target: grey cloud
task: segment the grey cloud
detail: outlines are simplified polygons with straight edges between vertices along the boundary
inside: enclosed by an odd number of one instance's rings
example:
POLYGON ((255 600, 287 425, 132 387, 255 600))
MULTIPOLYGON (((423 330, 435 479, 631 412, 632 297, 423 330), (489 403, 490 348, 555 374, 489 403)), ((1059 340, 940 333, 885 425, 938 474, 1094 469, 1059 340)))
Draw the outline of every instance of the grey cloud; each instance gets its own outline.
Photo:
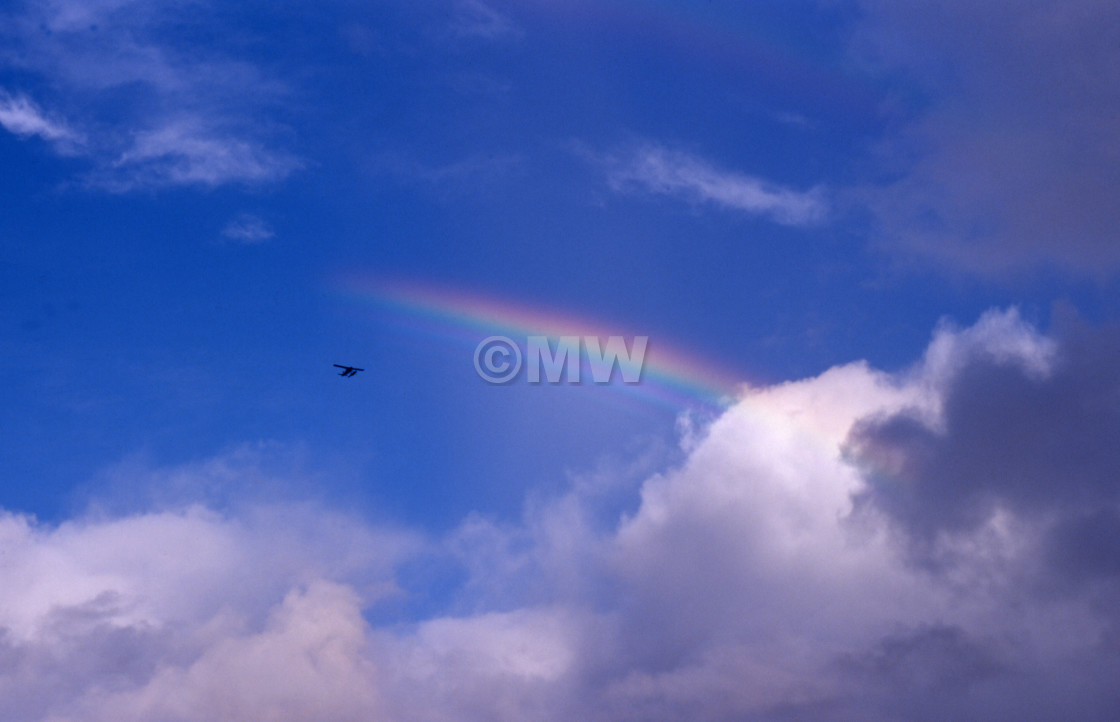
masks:
POLYGON ((849 706, 850 713, 871 707, 882 717, 917 720, 958 719, 979 719, 993 711, 977 709, 981 702, 973 695, 978 689, 990 685, 1011 672, 1013 665, 1005 656, 1010 652, 991 640, 979 641, 957 626, 931 625, 886 636, 870 649, 857 653, 840 655, 834 663, 841 676, 860 694, 855 698, 849 694, 833 703, 838 707, 849 706))
POLYGON ((91 626, 81 631, 57 627, 45 630, 50 642, 45 644, 19 643, 8 639, 0 642, 0 720, 39 720, 49 717, 51 709, 75 692, 92 687, 127 688, 142 684, 152 675, 159 664, 165 664, 174 657, 175 644, 172 636, 165 630, 119 627, 106 623, 91 626))
POLYGON ((1049 532, 1046 545, 1047 561, 1061 581, 1081 582, 1098 580, 1104 578, 1120 583, 1120 509, 1114 504, 1063 518, 1049 532))
POLYGON ((1114 41, 1120 30, 1120 8, 1105 0, 974 3, 950 0, 919 4, 865 1, 851 41, 853 58, 863 67, 891 79, 899 94, 919 95, 903 101, 913 109, 897 119, 880 149, 894 181, 862 190, 862 198, 877 216, 884 245, 940 260, 952 267, 980 273, 1001 273, 1053 267, 1074 275, 1109 276, 1120 270, 1120 248, 1115 239, 1120 224, 1120 128, 1114 120, 1120 113, 1120 49, 1114 41))

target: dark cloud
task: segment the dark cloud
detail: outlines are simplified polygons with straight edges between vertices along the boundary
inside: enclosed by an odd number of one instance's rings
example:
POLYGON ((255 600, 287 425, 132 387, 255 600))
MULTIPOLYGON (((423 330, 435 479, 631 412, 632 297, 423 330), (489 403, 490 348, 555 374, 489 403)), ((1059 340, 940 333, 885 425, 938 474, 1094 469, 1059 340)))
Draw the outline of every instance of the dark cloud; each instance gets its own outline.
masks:
POLYGON ((880 717, 899 719, 984 719, 986 713, 974 708, 978 701, 971 696, 975 690, 1009 673, 1011 666, 994 643, 979 641, 957 626, 933 625, 887 636, 870 649, 839 656, 834 665, 840 676, 847 681, 849 690, 859 690, 859 694, 835 701, 827 718, 834 718, 837 707, 854 713, 874 708, 880 717))
POLYGON ((1083 514, 1069 516, 1062 519, 1050 530, 1047 539, 1047 563, 1069 581, 1078 582, 1104 578, 1120 580, 1120 512, 1114 507, 1091 510, 1083 514))
POLYGON ((944 394, 942 424, 937 428, 907 412, 865 421, 854 428, 848 444, 849 453, 871 468, 888 477, 859 495, 859 502, 887 512, 915 542, 921 556, 935 555, 938 541, 948 536, 975 533, 1003 512, 1038 528, 1041 550, 1052 569, 1067 575, 1118 575, 1120 544, 1120 474, 1120 328, 1089 329, 1082 327, 1066 331, 1051 371, 1043 377, 1017 363, 978 356, 969 360, 952 378, 944 394))

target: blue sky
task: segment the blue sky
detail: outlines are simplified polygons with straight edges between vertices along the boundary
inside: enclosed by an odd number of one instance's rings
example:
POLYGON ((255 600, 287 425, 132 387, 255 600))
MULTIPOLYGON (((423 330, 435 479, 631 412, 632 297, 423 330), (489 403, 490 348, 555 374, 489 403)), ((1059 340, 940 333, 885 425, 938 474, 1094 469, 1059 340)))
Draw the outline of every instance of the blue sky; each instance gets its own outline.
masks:
POLYGON ((1118 709, 1105 672, 1075 680, 1063 668, 1115 669, 1120 518, 1114 469, 1119 315, 1117 11, 1105 2, 967 3, 456 0, 223 5, 205 0, 53 0, 0 5, 0 555, 2 649, 0 719, 14 719, 391 719, 897 719, 1010 717, 1108 719, 1118 709), (722 406, 698 397, 663 406, 614 385, 487 385, 474 373, 472 345, 507 328, 497 316, 468 323, 393 295, 402 286, 649 337, 651 348, 683 353, 745 384, 722 406), (294 661, 317 638, 332 639, 329 682, 294 661), (82 660, 100 649, 118 652, 119 668, 90 670, 82 660), (952 596, 970 578, 991 578, 991 588, 952 596), (258 688, 228 670, 259 664, 258 688), (807 602, 840 599, 834 614, 818 615, 807 602), (55 639, 63 652, 49 665, 36 655, 55 639), (340 379, 335 362, 366 369, 340 379))

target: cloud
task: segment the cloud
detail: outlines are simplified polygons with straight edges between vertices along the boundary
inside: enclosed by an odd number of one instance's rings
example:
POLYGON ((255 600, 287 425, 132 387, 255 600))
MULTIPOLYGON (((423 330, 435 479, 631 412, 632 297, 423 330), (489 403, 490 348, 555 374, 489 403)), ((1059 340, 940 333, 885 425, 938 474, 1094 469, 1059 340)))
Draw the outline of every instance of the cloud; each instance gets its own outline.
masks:
POLYGON ((221 231, 222 236, 233 241, 246 244, 255 244, 264 242, 273 238, 275 234, 269 225, 262 219, 252 214, 242 213, 230 221, 221 231))
MULTIPOLYGON (((933 625, 901 634, 885 637, 872 649, 857 655, 842 656, 835 667, 853 688, 861 690, 863 699, 836 700, 834 706, 855 717, 865 717, 869 707, 875 709, 879 718, 939 719, 976 717, 978 701, 970 694, 975 688, 997 682, 1011 665, 1002 657, 1009 652, 992 640, 974 638, 957 627, 933 625), (903 699, 899 699, 898 691, 904 691, 903 699)), ((991 710, 990 714, 999 714, 999 708, 991 710)), ((828 718, 841 717, 833 713, 828 718)))
MULTIPOLYGON (((179 499, 170 508, 84 515, 52 527, 12 513, 0 518, 0 564, 7 583, 0 591, 0 720, 201 719, 584 720, 1110 719, 1120 665, 1120 570, 1115 563, 1120 499, 1114 475, 1120 399, 1112 367, 1120 352, 1118 331, 1068 324, 1044 335, 1010 311, 991 311, 968 329, 941 324, 922 359, 899 373, 884 373, 858 361, 810 378, 746 390, 738 403, 691 436, 681 463, 632 481, 604 473, 587 475, 554 497, 535 496, 518 521, 471 516, 442 538, 388 527, 312 504, 266 503, 258 497, 215 509, 179 499), (404 572, 417 566, 458 567, 428 587, 404 572), (394 614, 410 596, 426 611, 394 614), (618 495, 632 497, 619 516, 618 495)), ((147 474, 187 490, 260 476, 240 457, 147 474)), ((113 474, 146 476, 130 465, 113 474)))
POLYGON ((110 164, 89 176, 88 181, 91 185, 115 192, 125 192, 140 188, 193 185, 211 187, 231 183, 259 183, 283 178, 301 164, 290 156, 268 150, 258 143, 200 130, 189 124, 168 124, 154 131, 139 133, 133 144, 110 164))
POLYGON ((1113 469, 1120 465, 1120 452, 1114 442, 1120 432, 1120 387, 1117 382, 1116 361, 1120 356, 1120 328, 1092 332, 1073 330, 1047 353, 1009 356, 967 354, 943 387, 941 417, 934 426, 906 412, 863 421, 854 428, 850 442, 855 455, 871 461, 888 459, 897 486, 888 493, 878 486, 867 489, 860 498, 895 518, 925 560, 936 563, 960 553, 959 540, 1013 521, 1036 529, 1039 559, 1052 559, 1053 571, 1115 577, 1116 566, 1099 556, 1120 538, 1120 492, 1113 469), (1050 359, 1041 369, 1036 360, 1043 355, 1050 359))
POLYGON ((808 225, 822 221, 827 214, 827 205, 819 188, 805 192, 797 191, 754 177, 718 168, 692 155, 655 145, 646 145, 632 152, 602 158, 610 185, 617 191, 635 191, 675 197, 696 203, 707 203, 720 207, 763 216, 783 225, 808 225))
POLYGON ((280 83, 263 75, 255 66, 212 47, 201 48, 174 39, 191 35, 166 33, 167 24, 215 23, 207 3, 190 3, 190 13, 180 2, 139 3, 129 0, 90 2, 63 1, 26 5, 7 14, 0 66, 38 82, 40 94, 84 130, 80 135, 61 122, 44 117, 30 101, 6 100, 6 127, 24 135, 34 132, 52 141, 56 151, 84 155, 93 166, 85 178, 86 185, 116 192, 184 185, 212 187, 229 183, 256 184, 281 180, 301 165, 290 153, 274 148, 269 129, 275 125, 262 119, 263 113, 277 108, 286 91, 280 83))
POLYGON ((253 506, 234 518, 193 506, 177 511, 139 513, 120 518, 80 518, 52 527, 6 513, 0 520, 4 578, 20 581, 0 590, 0 719, 198 719, 242 719, 263 714, 276 719, 359 719, 342 713, 360 707, 368 712, 368 662, 359 656, 365 627, 357 595, 367 604, 397 592, 388 570, 419 548, 416 536, 368 528, 353 519, 312 505, 281 506, 253 506))
POLYGON ((480 0, 457 0, 455 7, 455 15, 454 32, 461 37, 469 37, 487 40, 520 40, 525 34, 511 19, 480 0))
POLYGON ((83 142, 83 138, 63 121, 48 117, 38 106, 25 96, 14 96, 0 89, 0 125, 10 132, 23 138, 37 136, 53 144, 61 154, 72 154, 83 142))
POLYGON ((455 186, 467 188, 477 188, 495 179, 507 176, 520 170, 526 161, 522 156, 509 154, 474 154, 453 162, 440 165, 432 165, 424 164, 400 153, 384 153, 376 157, 374 163, 379 170, 403 180, 441 186, 455 186))
POLYGON ((203 712, 208 719, 225 720, 259 719, 282 720, 366 720, 379 711, 375 683, 378 671, 365 655, 365 626, 357 596, 345 586, 317 581, 304 590, 290 592, 271 612, 262 630, 230 635, 209 645, 202 654, 185 665, 159 667, 140 688, 112 691, 94 690, 69 713, 52 716, 51 720, 183 720, 195 720, 203 712))
POLYGON ((1078 276, 1111 276, 1120 268, 1120 246, 1115 242, 1120 220, 1120 128, 1113 120, 1120 112, 1120 48, 1113 40, 1120 31, 1120 8, 1100 0, 1039 1, 1027 7, 1015 2, 970 3, 950 0, 912 5, 867 0, 852 31, 851 53, 861 67, 879 75, 895 90, 891 103, 898 111, 879 150, 887 182, 863 189, 859 195, 877 217, 883 243, 896 250, 939 260, 950 267, 985 274, 1054 268, 1078 276))

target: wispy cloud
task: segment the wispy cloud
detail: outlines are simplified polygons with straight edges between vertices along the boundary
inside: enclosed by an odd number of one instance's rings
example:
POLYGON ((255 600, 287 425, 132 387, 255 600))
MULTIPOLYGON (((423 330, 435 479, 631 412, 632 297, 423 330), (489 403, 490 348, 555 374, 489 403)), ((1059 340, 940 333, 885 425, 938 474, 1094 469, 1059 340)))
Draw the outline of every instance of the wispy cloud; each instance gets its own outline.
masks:
POLYGON ((513 173, 523 166, 525 160, 521 155, 500 153, 484 154, 473 154, 457 160, 439 165, 425 164, 401 153, 384 153, 374 159, 375 166, 380 170, 404 181, 418 182, 435 185, 455 185, 476 187, 487 182, 513 173))
POLYGON ((0 89, 0 125, 13 134, 24 138, 37 136, 51 143, 62 153, 73 153, 84 142, 82 136, 67 125, 64 121, 50 117, 39 108, 33 101, 22 95, 12 95, 0 89))
POLYGON ((480 0, 457 0, 455 12, 454 32, 461 37, 473 37, 488 40, 514 40, 522 38, 524 33, 511 19, 480 0))
POLYGON ((155 187, 169 185, 192 185, 215 186, 231 182, 252 183, 282 179, 301 164, 292 157, 268 149, 258 142, 201 129, 190 123, 172 123, 155 130, 139 134, 132 145, 113 162, 91 178, 93 183, 115 191, 126 191, 138 187, 155 187))
POLYGON ((252 214, 242 213, 230 221, 221 231, 222 236, 233 241, 246 244, 255 244, 264 242, 273 238, 275 234, 271 227, 262 219, 252 214))
POLYGON ((752 176, 723 169, 693 155, 656 145, 645 145, 634 151, 602 158, 610 185, 618 191, 637 191, 675 197, 694 202, 705 203, 768 217, 775 222, 786 225, 806 225, 821 222, 829 210, 822 189, 798 191, 752 176))
POLYGON ((207 22, 208 3, 196 3, 188 16, 176 2, 137 3, 132 0, 88 2, 62 1, 28 5, 8 18, 0 64, 42 80, 40 97, 50 96, 84 132, 78 134, 71 125, 44 113, 27 98, 0 95, 1 123, 11 131, 26 136, 37 135, 49 141, 57 152, 86 155, 93 167, 86 177, 86 185, 116 192, 181 185, 215 186, 230 183, 258 183, 281 180, 300 165, 291 153, 275 148, 266 130, 274 124, 259 122, 262 110, 275 108, 283 93, 281 85, 250 64, 213 47, 183 47, 185 41, 163 31, 169 18, 178 23, 207 22))

